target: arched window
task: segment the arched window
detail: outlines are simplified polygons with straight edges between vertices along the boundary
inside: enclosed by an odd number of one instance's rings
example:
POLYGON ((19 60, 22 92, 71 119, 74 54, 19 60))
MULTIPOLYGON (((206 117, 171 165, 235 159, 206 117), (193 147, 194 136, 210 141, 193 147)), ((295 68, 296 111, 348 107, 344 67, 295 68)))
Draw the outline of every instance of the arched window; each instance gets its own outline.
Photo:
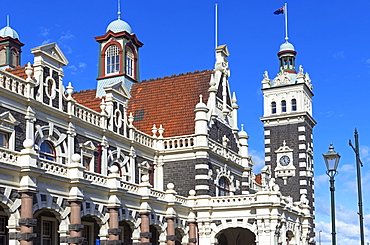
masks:
POLYGON ((134 78, 134 54, 131 48, 130 47, 126 47, 126 74, 131 77, 134 78))
POLYGON ((221 177, 218 182, 218 196, 228 196, 230 195, 229 182, 226 177, 221 177))
POLYGON ((271 105, 271 112, 272 114, 276 114, 276 102, 272 102, 271 105))
POLYGON ((106 53, 106 74, 118 73, 120 70, 119 50, 119 49, 117 45, 111 45, 107 48, 106 53))
POLYGON ((296 111, 297 110, 297 106, 296 99, 292 99, 291 104, 292 102, 292 111, 296 111))
POLYGON ((57 160, 56 159, 55 149, 52 143, 48 141, 45 141, 41 143, 39 153, 39 157, 48 160, 53 161, 57 160))
POLYGON ((284 100, 282 101, 281 102, 282 112, 286 112, 286 101, 284 100))

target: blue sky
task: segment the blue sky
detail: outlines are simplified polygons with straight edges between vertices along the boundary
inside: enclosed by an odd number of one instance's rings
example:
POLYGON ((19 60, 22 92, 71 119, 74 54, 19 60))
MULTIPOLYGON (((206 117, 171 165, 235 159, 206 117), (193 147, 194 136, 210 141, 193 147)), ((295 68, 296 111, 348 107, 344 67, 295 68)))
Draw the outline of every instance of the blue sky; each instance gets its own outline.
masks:
MULTIPOLYGON (((353 131, 356 126, 360 135, 361 155, 364 165, 362 173, 366 242, 370 242, 370 166, 369 112, 370 96, 370 64, 369 25, 370 1, 312 1, 288 1, 289 17, 289 41, 294 44, 297 52, 297 67, 301 64, 310 75, 314 86, 313 114, 318 123, 314 130, 316 221, 317 232, 321 230, 322 244, 330 244, 330 194, 322 154, 327 152, 330 142, 334 144, 335 148, 342 156, 339 169, 339 174, 336 178, 336 200, 338 244, 358 243, 359 235, 357 209, 356 174, 354 153, 348 145, 348 140, 353 138, 353 131)), ((261 82, 263 73, 266 69, 272 78, 278 71, 278 60, 276 55, 280 44, 284 42, 284 15, 276 16, 271 13, 285 4, 281 0, 261 0, 257 1, 237 0, 219 0, 219 44, 227 44, 230 52, 229 63, 231 71, 230 83, 232 91, 236 91, 239 107, 239 124, 245 124, 245 128, 250 136, 249 145, 256 164, 254 171, 258 172, 263 163, 264 150, 263 135, 263 126, 259 119, 262 115, 262 101, 261 82)), ((215 61, 214 0, 190 0, 184 1, 154 0, 137 0, 133 1, 122 1, 122 19, 128 22, 137 36, 144 44, 140 52, 141 78, 146 79, 198 70, 212 69, 215 61)), ((18 33, 23 44, 22 63, 33 62, 33 57, 29 50, 37 46, 56 41, 70 62, 65 69, 64 83, 71 82, 76 90, 94 89, 96 85, 98 52, 98 46, 93 37, 103 35, 108 24, 117 18, 117 4, 115 0, 95 1, 49 1, 33 0, 3 7, 0 16, 0 29, 6 25, 6 15, 10 15, 10 24, 18 33)))

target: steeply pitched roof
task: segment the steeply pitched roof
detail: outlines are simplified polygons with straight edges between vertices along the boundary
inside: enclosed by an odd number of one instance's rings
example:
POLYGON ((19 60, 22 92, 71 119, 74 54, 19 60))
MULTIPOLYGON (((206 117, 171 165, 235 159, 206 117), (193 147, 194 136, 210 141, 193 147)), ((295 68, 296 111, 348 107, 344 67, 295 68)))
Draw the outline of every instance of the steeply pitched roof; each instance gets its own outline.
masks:
POLYGON ((199 95, 203 94, 203 102, 206 104, 209 96, 208 89, 211 76, 214 70, 207 70, 198 72, 175 75, 168 77, 153 79, 133 84, 131 91, 131 98, 128 104, 128 112, 132 112, 135 118, 133 123, 136 128, 148 134, 152 135, 152 129, 154 123, 158 127, 162 124, 164 130, 163 137, 169 137, 173 136, 194 134, 195 116, 194 109, 199 100, 199 95))
POLYGON ((100 113, 101 112, 100 105, 101 101, 102 103, 102 98, 99 98, 95 97, 96 93, 96 89, 92 89, 94 90, 86 90, 73 93, 72 96, 78 103, 83 105, 87 107, 100 113))

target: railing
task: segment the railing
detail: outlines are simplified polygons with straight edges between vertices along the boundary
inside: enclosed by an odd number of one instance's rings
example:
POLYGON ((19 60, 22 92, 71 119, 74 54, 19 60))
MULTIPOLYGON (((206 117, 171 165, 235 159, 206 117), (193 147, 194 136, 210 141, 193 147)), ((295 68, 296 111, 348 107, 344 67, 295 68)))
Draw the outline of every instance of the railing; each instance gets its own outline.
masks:
POLYGON ((134 140, 139 143, 148 147, 153 147, 153 143, 154 141, 152 137, 144 133, 138 131, 134 131, 134 140))
POLYGON ((8 163, 13 164, 17 163, 18 157, 18 153, 12 151, 7 149, 1 148, 0 149, 0 161, 2 161, 8 163))
POLYGON ((138 185, 132 183, 124 182, 126 181, 121 181, 120 184, 121 188, 125 189, 126 190, 131 192, 138 193, 139 187, 138 185))
POLYGON ((212 151, 219 155, 220 155, 233 162, 240 165, 241 163, 241 157, 236 153, 224 147, 218 143, 210 139, 209 140, 209 146, 211 150, 212 151))
POLYGON ((94 184, 106 186, 107 182, 107 177, 103 175, 97 173, 89 172, 84 172, 84 179, 90 181, 94 184))
POLYGON ((185 204, 187 200, 186 198, 178 195, 176 195, 175 198, 175 202, 177 202, 181 204, 185 204))
POLYGON ((179 149, 186 148, 194 146, 194 135, 188 135, 190 136, 173 137, 169 138, 165 138, 163 141, 163 149, 179 149))
POLYGON ((93 124, 97 126, 100 126, 101 119, 101 115, 97 112, 86 107, 76 103, 73 107, 72 110, 73 115, 77 117, 86 122, 93 124))
POLYGON ((213 206, 222 206, 237 205, 241 205, 250 204, 256 201, 256 196, 253 194, 249 195, 237 196, 230 196, 216 197, 212 197, 211 201, 213 206))
POLYGON ((165 193, 157 190, 151 189, 150 190, 150 195, 158 198, 159 199, 164 199, 165 197, 165 193))
POLYGON ((47 173, 64 176, 67 176, 68 174, 68 168, 65 166, 61 164, 51 161, 44 159, 39 159, 38 161, 38 165, 39 165, 41 169, 46 170, 47 173))
POLYGON ((26 86, 25 82, 15 76, 9 75, 4 72, 0 76, 0 87, 1 87, 8 90, 13 92, 24 96, 26 93, 26 86))

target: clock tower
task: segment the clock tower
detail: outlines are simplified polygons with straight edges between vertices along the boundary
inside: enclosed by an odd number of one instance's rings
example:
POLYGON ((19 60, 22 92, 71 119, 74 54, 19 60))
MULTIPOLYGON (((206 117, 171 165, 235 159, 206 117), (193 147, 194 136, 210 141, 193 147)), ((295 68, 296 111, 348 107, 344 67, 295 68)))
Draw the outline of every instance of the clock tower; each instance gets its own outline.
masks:
POLYGON ((280 69, 275 78, 270 79, 266 70, 262 81, 264 101, 264 113, 260 120, 264 123, 265 155, 265 164, 270 167, 271 172, 271 176, 280 187, 281 192, 285 196, 291 196, 294 201, 299 201, 303 198, 307 198, 311 207, 311 213, 314 214, 314 191, 313 168, 313 128, 316 123, 312 116, 312 84, 308 73, 304 73, 302 66, 300 66, 297 73, 295 66, 295 59, 297 52, 292 44, 287 41, 281 45, 278 55, 280 64, 280 69))

